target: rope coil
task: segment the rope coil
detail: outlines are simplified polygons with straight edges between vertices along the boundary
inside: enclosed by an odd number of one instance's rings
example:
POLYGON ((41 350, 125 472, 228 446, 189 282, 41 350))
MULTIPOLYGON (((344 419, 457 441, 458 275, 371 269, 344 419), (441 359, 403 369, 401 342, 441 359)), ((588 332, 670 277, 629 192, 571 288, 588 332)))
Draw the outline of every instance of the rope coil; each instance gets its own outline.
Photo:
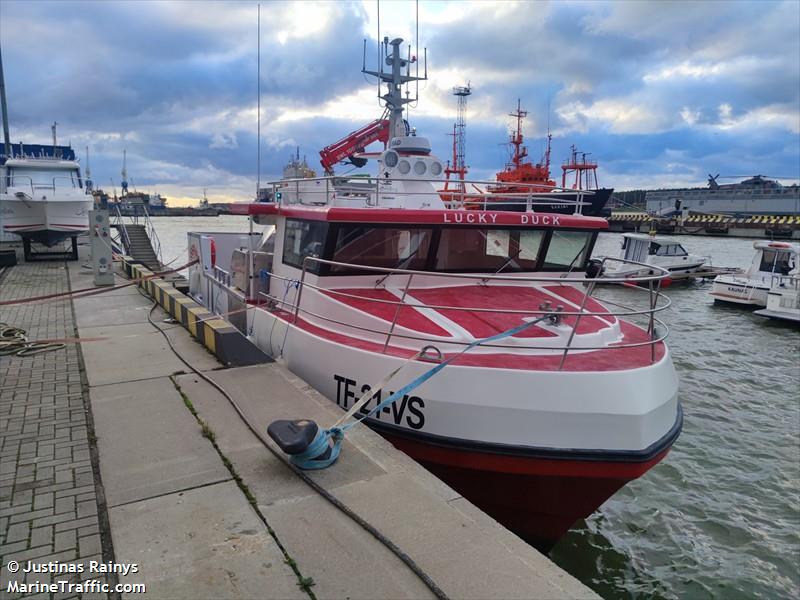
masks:
POLYGON ((0 356, 30 356, 56 350, 65 347, 65 343, 42 342, 32 341, 28 339, 25 330, 5 323, 0 322, 0 356))

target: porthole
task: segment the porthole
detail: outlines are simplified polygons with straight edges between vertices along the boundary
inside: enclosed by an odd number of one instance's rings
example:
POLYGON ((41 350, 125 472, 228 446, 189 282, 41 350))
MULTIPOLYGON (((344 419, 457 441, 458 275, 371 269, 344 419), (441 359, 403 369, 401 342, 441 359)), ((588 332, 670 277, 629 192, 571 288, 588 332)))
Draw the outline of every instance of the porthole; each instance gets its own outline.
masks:
POLYGON ((404 175, 408 174, 410 171, 411 167, 410 163, 406 160, 401 160, 399 163, 398 168, 399 172, 404 175))
POLYGON ((414 172, 418 175, 423 175, 426 173, 427 169, 425 162, 421 161, 416 161, 414 165, 414 172))
POLYGON ((398 163, 399 157, 397 153, 393 151, 389 151, 384 154, 384 165, 389 168, 394 168, 398 163))
POLYGON ((430 168, 432 175, 437 176, 441 174, 443 169, 441 163, 437 162, 433 162, 430 168))

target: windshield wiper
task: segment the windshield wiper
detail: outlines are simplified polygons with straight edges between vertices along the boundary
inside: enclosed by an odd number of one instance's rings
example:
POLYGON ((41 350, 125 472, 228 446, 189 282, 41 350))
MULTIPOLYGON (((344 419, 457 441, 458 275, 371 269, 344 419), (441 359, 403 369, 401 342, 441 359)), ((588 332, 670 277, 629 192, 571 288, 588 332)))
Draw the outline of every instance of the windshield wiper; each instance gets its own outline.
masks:
MULTIPOLYGON (((391 269, 405 269, 418 252, 419 246, 407 257, 403 259, 395 266, 391 269)), ((375 287, 379 286, 384 281, 391 275, 395 273, 388 272, 375 283, 375 287)))
MULTIPOLYGON (((513 255, 509 255, 506 260, 492 275, 496 275, 502 271, 510 264, 514 262, 516 258, 518 258, 524 248, 519 247, 513 255)), ((481 278, 481 284, 485 285, 490 280, 487 278, 481 278)))

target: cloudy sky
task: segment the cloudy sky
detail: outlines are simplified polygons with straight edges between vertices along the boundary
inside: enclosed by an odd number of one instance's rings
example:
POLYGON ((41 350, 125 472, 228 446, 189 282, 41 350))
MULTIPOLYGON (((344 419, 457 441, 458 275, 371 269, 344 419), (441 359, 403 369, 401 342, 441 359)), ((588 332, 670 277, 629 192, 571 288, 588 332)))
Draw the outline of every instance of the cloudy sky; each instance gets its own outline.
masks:
MULTIPOLYGON (((410 124, 431 139, 435 152, 446 159, 456 106, 451 87, 471 82, 473 89, 468 108, 467 155, 471 178, 490 178, 506 162, 510 113, 519 97, 529 113, 524 130, 532 158, 541 156, 549 116, 556 171, 573 143, 599 161, 600 184, 625 189, 704 184, 707 172, 729 176, 759 174, 797 180, 800 176, 800 2, 673 1, 561 2, 439 2, 419 1, 419 45, 427 47, 429 81, 420 86, 420 102, 410 110, 410 124)), ((52 121, 58 121, 59 142, 70 142, 82 156, 89 145, 93 179, 106 190, 119 183, 123 149, 127 149, 129 176, 137 188, 163 193, 173 204, 196 203, 206 187, 211 201, 246 200, 255 193, 257 170, 257 4, 253 2, 93 2, 0 0, 0 33, 13 142, 48 143, 52 121)), ((375 86, 361 75, 363 39, 367 39, 368 67, 375 61, 378 7, 370 2, 261 3, 261 65, 262 181, 277 177, 296 146, 316 167, 318 150, 380 115, 375 86)), ((401 37, 415 44, 415 2, 383 0, 380 6, 380 36, 401 37)))

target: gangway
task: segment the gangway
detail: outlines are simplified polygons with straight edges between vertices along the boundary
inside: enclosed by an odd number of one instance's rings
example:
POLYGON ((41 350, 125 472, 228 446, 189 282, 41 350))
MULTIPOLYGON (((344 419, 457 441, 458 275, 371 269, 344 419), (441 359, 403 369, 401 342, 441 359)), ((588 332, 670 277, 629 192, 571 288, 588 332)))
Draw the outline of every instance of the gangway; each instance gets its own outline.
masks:
POLYGON ((153 271, 162 271, 162 259, 159 240, 151 219, 144 205, 133 205, 134 211, 127 221, 121 212, 119 203, 114 203, 112 211, 115 217, 112 227, 118 231, 118 245, 124 250, 125 254, 140 262, 153 271))

